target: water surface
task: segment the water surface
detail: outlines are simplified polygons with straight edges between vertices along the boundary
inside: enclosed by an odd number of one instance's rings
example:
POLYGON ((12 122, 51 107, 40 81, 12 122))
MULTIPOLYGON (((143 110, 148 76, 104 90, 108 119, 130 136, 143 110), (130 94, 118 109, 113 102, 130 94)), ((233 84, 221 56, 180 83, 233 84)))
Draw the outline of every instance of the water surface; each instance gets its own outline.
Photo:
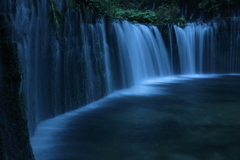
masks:
POLYGON ((227 75, 225 76, 217 76, 213 78, 183 78, 178 81, 171 81, 171 83, 153 81, 130 90, 117 92, 101 100, 79 109, 40 123, 34 137, 31 140, 35 156, 37 160, 236 160, 240 159, 240 76, 234 75, 227 75))

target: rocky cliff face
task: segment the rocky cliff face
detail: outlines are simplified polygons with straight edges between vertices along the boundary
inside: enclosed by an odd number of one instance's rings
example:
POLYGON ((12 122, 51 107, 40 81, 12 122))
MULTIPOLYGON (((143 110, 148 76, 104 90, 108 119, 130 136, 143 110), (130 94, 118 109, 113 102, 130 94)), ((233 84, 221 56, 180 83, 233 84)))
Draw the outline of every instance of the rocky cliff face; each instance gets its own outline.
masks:
POLYGON ((24 108, 22 95, 19 94, 20 83, 21 81, 21 77, 18 59, 17 52, 17 45, 12 41, 11 36, 12 31, 10 22, 7 17, 8 13, 7 10, 0 9, 0 70, 1 74, 0 75, 0 159, 3 160, 32 160, 34 159, 31 148, 29 140, 29 134, 27 124, 25 108, 24 108))

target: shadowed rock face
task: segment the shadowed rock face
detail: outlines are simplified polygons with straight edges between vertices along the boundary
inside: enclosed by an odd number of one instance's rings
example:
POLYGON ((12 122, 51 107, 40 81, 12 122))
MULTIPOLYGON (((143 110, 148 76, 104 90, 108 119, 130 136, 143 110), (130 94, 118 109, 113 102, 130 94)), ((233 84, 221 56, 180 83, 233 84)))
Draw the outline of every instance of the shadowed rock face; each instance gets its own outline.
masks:
POLYGON ((14 160, 18 159, 25 160, 32 160, 34 159, 29 141, 29 134, 28 132, 25 108, 23 104, 23 97, 19 94, 19 90, 21 79, 20 69, 19 66, 17 52, 17 45, 11 39, 11 29, 8 25, 10 24, 5 20, 7 19, 5 15, 1 13, 0 18, 0 79, 0 160, 14 160))

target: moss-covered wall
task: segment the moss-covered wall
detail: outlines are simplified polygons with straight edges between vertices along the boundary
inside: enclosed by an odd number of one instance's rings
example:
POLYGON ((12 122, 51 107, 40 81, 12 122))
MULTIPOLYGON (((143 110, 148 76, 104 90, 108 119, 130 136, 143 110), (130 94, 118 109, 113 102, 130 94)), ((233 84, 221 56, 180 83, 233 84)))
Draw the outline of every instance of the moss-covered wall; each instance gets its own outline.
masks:
POLYGON ((17 52, 17 44, 11 40, 11 28, 9 27, 10 23, 7 22, 7 16, 1 13, 0 18, 0 69, 1 73, 0 80, 0 138, 0 160, 34 160, 29 140, 29 136, 27 124, 25 108, 24 108, 22 95, 19 94, 19 90, 20 86, 21 78, 17 52))

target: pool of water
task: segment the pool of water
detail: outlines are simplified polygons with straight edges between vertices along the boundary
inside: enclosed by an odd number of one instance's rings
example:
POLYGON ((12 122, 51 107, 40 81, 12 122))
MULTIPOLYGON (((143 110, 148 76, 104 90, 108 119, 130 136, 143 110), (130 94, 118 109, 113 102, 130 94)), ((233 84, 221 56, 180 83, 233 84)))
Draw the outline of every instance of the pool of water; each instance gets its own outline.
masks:
POLYGON ((224 75, 226 76, 202 77, 181 77, 180 80, 163 82, 154 81, 142 85, 131 90, 119 91, 101 100, 79 109, 59 116, 40 123, 34 136, 31 141, 36 160, 236 160, 240 159, 240 75, 224 75))

